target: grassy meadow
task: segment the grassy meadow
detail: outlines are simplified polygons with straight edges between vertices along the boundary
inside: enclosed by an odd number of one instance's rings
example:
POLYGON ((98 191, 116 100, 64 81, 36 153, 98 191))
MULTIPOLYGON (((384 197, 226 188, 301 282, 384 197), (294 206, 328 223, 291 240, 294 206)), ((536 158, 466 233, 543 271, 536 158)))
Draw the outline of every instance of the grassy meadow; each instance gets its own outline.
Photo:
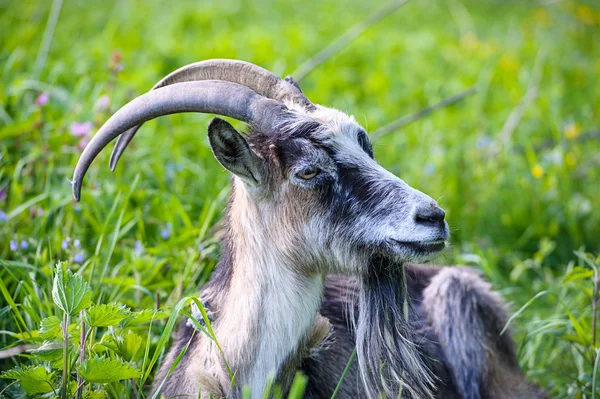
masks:
MULTIPOLYGON (((90 137, 113 112, 173 70, 185 64, 209 58, 234 58, 254 62, 282 76, 292 73, 352 27, 364 21, 386 3, 359 1, 176 1, 0 0, 0 372, 0 398, 74 396, 79 383, 84 398, 149 397, 149 384, 166 347, 177 313, 209 278, 220 253, 214 227, 224 212, 229 176, 211 155, 206 136, 208 115, 185 114, 161 118, 144 125, 113 174, 108 167, 109 151, 105 150, 86 175, 81 203, 72 201, 70 180, 77 158, 90 137), (53 276, 54 291, 73 294, 53 299, 53 276), (65 319, 70 329, 60 330, 65 319)), ((531 379, 557 398, 600 398, 600 348, 595 319, 600 263, 600 58, 600 5, 597 1, 559 0, 410 0, 312 69, 299 83, 312 102, 345 110, 372 133, 401 117, 476 86, 477 93, 373 140, 377 161, 411 185, 440 201, 452 230, 452 246, 438 263, 465 264, 480 269, 511 305, 510 325, 517 338, 519 361, 531 379)), ((296 388, 300 398, 302 378, 296 388)))

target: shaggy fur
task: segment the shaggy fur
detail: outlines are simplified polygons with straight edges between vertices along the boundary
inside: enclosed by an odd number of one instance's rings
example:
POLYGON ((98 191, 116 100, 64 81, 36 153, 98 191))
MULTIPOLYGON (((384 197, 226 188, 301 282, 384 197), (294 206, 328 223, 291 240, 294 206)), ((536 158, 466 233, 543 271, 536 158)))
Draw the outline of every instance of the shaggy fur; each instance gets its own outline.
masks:
MULTIPOLYGON (((332 322, 333 327, 328 346, 305 360, 301 369, 310 377, 305 398, 330 398, 355 347, 386 345, 391 353, 386 354, 376 349, 377 357, 367 353, 362 361, 375 361, 369 368, 379 364, 381 373, 367 376, 367 382, 378 387, 384 398, 395 398, 402 380, 412 388, 403 389, 402 398, 424 398, 430 396, 442 399, 543 399, 547 396, 540 390, 526 381, 516 361, 512 339, 507 331, 501 336, 497 327, 504 324, 506 317, 503 304, 496 293, 473 270, 464 268, 427 266, 410 264, 405 267, 408 297, 410 304, 408 327, 397 325, 405 322, 396 319, 398 323, 381 319, 396 313, 392 308, 379 313, 365 308, 370 314, 362 315, 364 281, 338 276, 327 278, 321 314, 332 322), (422 359, 423 363, 408 373, 428 372, 434 384, 425 387, 413 384, 408 378, 379 382, 376 377, 386 378, 394 373, 400 374, 411 367, 406 359, 398 359, 399 354, 408 350, 400 348, 407 345, 410 349, 409 357, 422 359), (372 332, 358 336, 352 326, 355 321, 352 315, 357 311, 359 320, 364 318, 365 326, 372 332), (398 330, 391 336, 399 340, 396 351, 386 342, 378 342, 390 328, 398 330), (437 295, 434 306, 430 306, 431 295, 437 295), (465 309, 465 302, 470 303, 471 309, 465 309), (441 293, 443 287, 453 290, 441 293), (387 363, 376 363, 383 358, 387 363), (406 368, 389 369, 397 366, 406 368)), ((360 375, 361 366, 354 361, 338 392, 338 398, 379 398, 379 394, 373 392, 373 385, 366 388, 360 375)), ((390 304, 390 299, 383 296, 402 297, 398 282, 381 281, 401 272, 399 265, 389 261, 388 275, 379 275, 378 280, 388 287, 380 292, 371 292, 372 300, 390 304), (395 294, 388 288, 396 284, 395 294)))
MULTIPOLYGON (((365 287, 366 280, 333 275, 326 280, 322 305, 308 338, 298 343, 298 350, 292 354, 278 372, 277 381, 287 390, 297 370, 301 370, 310 378, 304 398, 325 399, 331 396, 355 348, 370 347, 377 355, 363 354, 351 364, 338 393, 338 398, 379 398, 378 391, 389 392, 382 397, 395 397, 402 386, 402 398, 479 399, 541 399, 546 397, 537 387, 527 383, 517 363, 510 334, 499 334, 506 319, 504 305, 496 293, 471 269, 452 267, 423 266, 410 264, 404 267, 410 308, 408 322, 391 307, 381 312, 370 310, 363 301, 389 304, 404 297, 401 280, 395 279, 403 268, 389 264, 385 275, 371 276, 387 287, 381 290, 365 287), (408 373, 428 375, 431 383, 427 385, 413 385, 408 373), (366 365, 367 378, 361 377, 361 362, 371 362, 366 365), (393 330, 389 339, 397 339, 396 350, 391 342, 381 342, 393 330), (369 330, 367 334, 357 334, 356 326, 369 330), (381 374, 371 373, 379 365, 381 374), (376 348, 383 344, 388 353, 376 348), (423 363, 410 365, 418 358, 423 363), (371 293, 361 294, 364 287, 371 293), (399 355, 410 356, 409 361, 399 355), (398 373, 400 377, 388 378, 398 373)), ((201 337, 184 322, 155 382, 160 382, 165 376, 169 364, 191 339, 191 343, 187 353, 173 375, 169 377, 162 391, 166 397, 179 393, 190 384, 191 376, 177 371, 199 360, 191 355, 201 337)), ((382 266, 382 259, 377 259, 377 266, 382 266)))

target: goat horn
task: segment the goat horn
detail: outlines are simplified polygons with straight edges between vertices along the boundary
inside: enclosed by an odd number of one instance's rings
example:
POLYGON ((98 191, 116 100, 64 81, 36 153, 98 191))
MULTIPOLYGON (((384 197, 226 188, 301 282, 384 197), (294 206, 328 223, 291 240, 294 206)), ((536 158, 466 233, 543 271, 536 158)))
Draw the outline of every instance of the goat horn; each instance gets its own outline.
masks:
POLYGON ((73 196, 79 202, 83 179, 89 167, 95 158, 108 143, 125 131, 157 117, 174 113, 191 112, 211 113, 231 117, 250 124, 260 131, 269 132, 273 129, 276 117, 287 110, 283 103, 261 96, 246 86, 229 82, 207 80, 203 81, 178 83, 145 93, 130 102, 117 111, 100 129, 85 148, 75 168, 73 180, 73 196))
MULTIPOLYGON (((223 59, 213 59, 190 64, 182 67, 168 75, 156 84, 151 90, 177 83, 193 81, 220 80, 240 84, 248 87, 260 95, 268 98, 280 101, 290 101, 303 107, 308 110, 312 110, 316 107, 309 101, 296 84, 280 78, 266 69, 244 61, 223 59)), ((141 124, 133 127, 119 137, 111 154, 109 163, 110 169, 114 170, 122 154, 141 126, 141 124)))

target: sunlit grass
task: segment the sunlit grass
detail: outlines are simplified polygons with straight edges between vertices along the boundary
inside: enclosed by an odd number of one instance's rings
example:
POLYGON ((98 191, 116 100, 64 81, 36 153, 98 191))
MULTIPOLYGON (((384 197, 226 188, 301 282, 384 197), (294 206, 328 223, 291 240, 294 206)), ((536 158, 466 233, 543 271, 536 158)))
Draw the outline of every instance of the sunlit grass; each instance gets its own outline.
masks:
MULTIPOLYGON (((285 76, 377 8, 369 2, 276 3, 227 0, 216 2, 183 1, 168 7, 160 1, 64 1, 52 36, 47 28, 52 2, 0 2, 0 199, 0 350, 43 341, 36 334, 43 319, 60 315, 52 300, 52 269, 62 259, 90 283, 94 303, 121 303, 135 312, 175 306, 206 282, 220 252, 213 227, 223 214, 229 177, 212 157, 205 135, 209 116, 187 114, 167 117, 145 125, 113 174, 108 170, 108 151, 100 156, 86 177, 81 204, 71 200, 69 180, 81 148, 113 111, 150 87, 165 74, 189 62, 215 57, 246 59, 285 76), (48 56, 39 58, 44 36, 49 44, 48 56)), ((600 253, 600 215, 595 205, 600 195, 600 46, 600 8, 592 1, 562 1, 539 7, 532 2, 426 2, 413 0, 369 29, 300 82, 306 94, 315 102, 346 110, 371 132, 393 120, 476 85, 479 92, 457 104, 374 141, 377 160, 411 185, 438 199, 447 213, 453 237, 453 249, 443 262, 467 264, 479 268, 511 304, 521 364, 532 379, 557 397, 590 397, 596 384, 597 347, 592 330, 593 281, 598 261, 573 251, 600 253), (526 106, 506 142, 500 135, 509 117, 519 106, 534 78, 536 59, 541 61, 536 97, 526 106)), ((151 323, 115 328, 116 337, 131 331, 143 338, 142 348, 131 360, 150 378, 168 342, 160 339, 168 319, 162 318, 151 323)), ((130 397, 136 388, 147 394, 147 387, 125 382, 104 387, 110 397, 130 397)), ((0 369, 41 363, 26 354, 0 360, 0 369)), ((3 394, 10 395, 19 389, 14 383, 3 394)), ((0 379, 0 391, 11 381, 0 379)))

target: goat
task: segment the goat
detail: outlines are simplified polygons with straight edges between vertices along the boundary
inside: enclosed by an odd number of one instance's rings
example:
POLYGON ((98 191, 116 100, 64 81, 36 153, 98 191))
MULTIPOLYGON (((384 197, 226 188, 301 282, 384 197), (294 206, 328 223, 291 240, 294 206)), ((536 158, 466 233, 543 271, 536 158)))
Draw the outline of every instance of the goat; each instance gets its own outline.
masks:
POLYGON ((351 116, 310 102, 291 78, 282 79, 253 64, 232 60, 209 60, 185 66, 164 78, 151 90, 123 106, 101 128, 81 154, 73 176, 73 196, 79 201, 83 178, 96 155, 115 138, 119 137, 109 161, 112 170, 143 122, 163 115, 182 112, 204 112, 231 117, 250 125, 246 139, 224 120, 215 117, 208 126, 208 138, 215 158, 233 175, 221 259, 200 296, 213 314, 212 326, 222 349, 222 354, 211 339, 184 323, 155 378, 155 390, 167 396, 242 397, 242 386, 250 386, 253 397, 261 397, 271 376, 286 392, 297 369, 309 376, 306 398, 329 398, 353 350, 358 349, 358 365, 352 364, 341 389, 341 397, 376 397, 505 398, 542 396, 524 380, 509 336, 499 334, 505 320, 501 299, 478 277, 467 269, 424 267, 406 263, 428 261, 444 250, 449 234, 444 212, 432 198, 414 189, 376 163, 367 133, 351 116), (182 361, 170 372, 172 364, 189 341, 182 361), (232 386, 224 361, 236 377, 232 386))

